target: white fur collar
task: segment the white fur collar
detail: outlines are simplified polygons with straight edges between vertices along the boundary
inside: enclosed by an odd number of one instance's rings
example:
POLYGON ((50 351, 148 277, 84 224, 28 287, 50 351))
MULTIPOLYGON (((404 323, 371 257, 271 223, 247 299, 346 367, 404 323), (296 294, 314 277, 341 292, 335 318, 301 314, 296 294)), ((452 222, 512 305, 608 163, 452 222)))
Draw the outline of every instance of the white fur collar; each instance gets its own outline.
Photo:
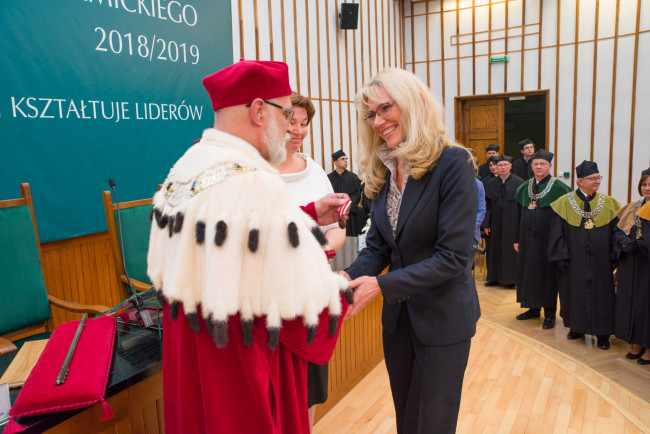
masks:
POLYGON ((245 143, 217 130, 206 130, 201 141, 189 149, 172 168, 161 190, 154 197, 154 220, 151 230, 148 257, 148 274, 153 284, 170 303, 173 317, 181 303, 192 328, 199 332, 197 306, 201 305, 201 312, 218 346, 227 345, 227 320, 238 312, 242 318, 245 342, 252 342, 249 335, 254 317, 266 317, 270 348, 277 346, 281 322, 301 316, 308 329, 308 339, 313 339, 319 315, 326 307, 330 311, 330 333, 336 333, 337 318, 341 313, 340 291, 351 297, 345 278, 331 272, 323 248, 325 241, 316 223, 295 205, 277 171, 245 143))

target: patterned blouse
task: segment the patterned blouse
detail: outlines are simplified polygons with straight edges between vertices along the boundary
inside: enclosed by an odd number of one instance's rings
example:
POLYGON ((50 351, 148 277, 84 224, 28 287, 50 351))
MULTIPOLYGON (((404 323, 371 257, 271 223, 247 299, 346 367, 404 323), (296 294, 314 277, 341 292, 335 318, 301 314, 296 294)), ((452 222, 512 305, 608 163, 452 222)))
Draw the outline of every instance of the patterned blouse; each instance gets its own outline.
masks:
MULTIPOLYGON (((402 200, 402 193, 399 189, 396 182, 397 166, 397 159, 391 156, 391 150, 385 143, 377 149, 376 154, 388 169, 391 174, 387 195, 386 207, 388 219, 394 236, 395 238, 396 232, 397 222, 402 200)), ((410 169, 410 165, 406 164, 402 180, 402 192, 405 188, 409 177, 407 173, 410 169)))

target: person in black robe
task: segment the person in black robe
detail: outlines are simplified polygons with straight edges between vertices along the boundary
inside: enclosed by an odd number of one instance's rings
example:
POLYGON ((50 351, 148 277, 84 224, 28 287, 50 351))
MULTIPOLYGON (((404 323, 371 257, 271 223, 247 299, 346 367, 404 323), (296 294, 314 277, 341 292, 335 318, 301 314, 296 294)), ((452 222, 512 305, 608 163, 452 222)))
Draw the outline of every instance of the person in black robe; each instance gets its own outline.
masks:
MULTIPOLYGON (((347 170, 348 164, 348 157, 341 149, 332 154, 332 158, 334 163, 335 169, 327 175, 330 182, 335 193, 346 193, 350 198, 352 206, 350 206, 350 214, 356 213, 356 205, 360 202, 361 196, 361 182, 358 176, 354 173, 347 170)), ((346 235, 350 237, 356 237, 359 232, 359 228, 354 227, 357 226, 353 223, 346 226, 346 235)), ((349 220, 350 223, 355 220, 352 214, 349 220)))
POLYGON ((361 182, 356 174, 347 170, 348 164, 348 157, 341 149, 332 154, 332 158, 334 166, 334 170, 327 175, 330 182, 335 193, 347 193, 351 201, 349 213, 349 218, 346 225, 346 239, 344 244, 338 251, 331 264, 332 270, 337 271, 343 270, 350 266, 357 256, 357 251, 358 243, 357 238, 363 227, 360 227, 359 220, 357 216, 362 193, 361 182))
POLYGON ((551 205, 555 213, 551 226, 549 237, 549 261, 557 263, 561 314, 565 326, 570 329, 567 338, 572 340, 582 338, 585 334, 596 335, 598 348, 608 349, 610 345, 609 336, 614 333, 615 309, 615 294, 613 274, 616 265, 614 247, 615 243, 614 230, 619 220, 615 213, 620 207, 620 203, 611 197, 597 191, 602 178, 599 174, 597 163, 584 161, 576 168, 578 189, 567 194, 554 201, 551 205))
POLYGON ((517 292, 517 300, 527 311, 517 316, 517 320, 540 318, 541 308, 544 308, 543 329, 552 329, 555 325, 558 293, 555 264, 548 261, 548 237, 552 218, 554 213, 549 204, 569 192, 571 188, 550 174, 554 154, 545 150, 538 150, 531 158, 534 177, 520 185, 516 194, 519 213, 519 230, 515 232, 516 236, 515 249, 518 253, 517 292))
POLYGON ((534 176, 533 171, 531 165, 532 160, 531 158, 535 151, 535 146, 532 140, 527 138, 518 143, 521 149, 522 157, 513 162, 512 173, 524 180, 528 180, 534 176))
MULTIPOLYGON (((643 248, 648 254, 649 261, 645 263, 650 269, 650 202, 648 202, 640 208, 636 213, 640 218, 641 228, 642 235, 641 238, 640 248, 643 248)), ((647 347, 644 353, 637 361, 638 364, 643 365, 650 365, 650 355, 647 347)), ((646 306, 646 313, 650 315, 650 295, 647 299, 649 302, 646 306)), ((650 287, 646 289, 650 292, 650 287)), ((646 318, 646 325, 648 320, 646 318)))
POLYGON ((644 198, 633 202, 621 208, 618 212, 619 222, 614 232, 617 242, 618 265, 617 274, 617 292, 615 330, 615 336, 624 341, 633 344, 632 350, 625 357, 629 359, 640 359, 644 355, 650 364, 650 268, 648 264, 648 251, 643 238, 641 219, 636 213, 642 206, 650 200, 650 168, 643 171, 638 186, 638 192, 644 198))
POLYGON ((489 180, 494 172, 490 171, 489 162, 491 157, 497 157, 500 149, 499 145, 491 144, 485 148, 486 158, 486 162, 478 166, 478 176, 480 180, 487 179, 489 180))
POLYGON ((502 155, 498 157, 497 168, 499 176, 489 181, 485 190, 487 210, 482 226, 484 232, 487 236, 486 262, 487 270, 487 280, 484 286, 494 286, 499 285, 511 288, 515 287, 517 275, 517 253, 514 249, 518 217, 517 203, 515 199, 516 190, 523 183, 522 179, 510 173, 512 165, 512 157, 502 155))

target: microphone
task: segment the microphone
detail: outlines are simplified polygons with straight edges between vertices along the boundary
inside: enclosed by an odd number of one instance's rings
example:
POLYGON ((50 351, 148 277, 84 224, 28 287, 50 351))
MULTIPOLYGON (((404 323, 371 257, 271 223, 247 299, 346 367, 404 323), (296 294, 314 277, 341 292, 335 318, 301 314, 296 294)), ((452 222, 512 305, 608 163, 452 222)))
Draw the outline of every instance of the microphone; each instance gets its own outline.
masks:
POLYGON ((133 298, 131 301, 132 306, 137 309, 136 318, 139 324, 143 328, 153 326, 153 321, 148 310, 144 309, 142 299, 135 289, 128 274, 128 273, 125 261, 125 256, 122 230, 120 205, 115 186, 115 182, 112 178, 108 180, 108 182, 114 196, 117 210, 118 224, 118 232, 122 256, 122 263, 129 290, 133 298))

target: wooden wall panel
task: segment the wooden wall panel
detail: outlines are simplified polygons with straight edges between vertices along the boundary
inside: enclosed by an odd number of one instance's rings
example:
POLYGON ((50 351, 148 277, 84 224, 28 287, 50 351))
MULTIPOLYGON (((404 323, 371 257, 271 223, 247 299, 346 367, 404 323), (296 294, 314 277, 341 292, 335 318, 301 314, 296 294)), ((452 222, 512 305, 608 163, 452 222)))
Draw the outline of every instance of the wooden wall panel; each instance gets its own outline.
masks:
POLYGON ((111 397, 106 400, 116 416, 106 421, 101 420, 102 405, 99 403, 76 415, 46 432, 50 434, 85 434, 89 433, 140 434, 164 434, 164 420, 162 390, 162 372, 146 379, 111 397))
POLYGON ((441 82, 442 96, 436 85, 432 91, 446 105, 447 125, 454 125, 453 101, 455 97, 483 93, 549 90, 549 149, 555 153, 554 169, 557 174, 567 171, 572 174, 569 183, 573 184, 574 167, 584 159, 595 158, 605 179, 600 189, 625 203, 637 197, 636 186, 641 170, 650 164, 650 155, 638 114, 650 112, 650 105, 641 80, 643 41, 650 32, 650 1, 639 0, 405 0, 403 24, 408 30, 403 41, 407 55, 405 66, 430 83, 441 82), (489 64, 490 55, 509 55, 508 63, 489 64), (421 45, 441 47, 441 50, 418 50, 421 45), (439 64, 444 67, 436 69, 428 65, 439 64))
POLYGON ((335 350, 329 365, 328 402, 317 406, 316 415, 316 421, 330 410, 337 403, 383 359, 383 352, 381 318, 381 313, 383 298, 378 297, 356 316, 344 322, 340 334, 335 350))
POLYGON ((284 0, 282 8, 277 1, 231 0, 233 15, 233 62, 240 58, 285 61, 289 64, 292 89, 312 99, 316 108, 316 114, 311 124, 310 133, 304 144, 303 152, 308 154, 328 172, 332 170, 331 153, 342 148, 350 158, 350 169, 355 170, 356 141, 356 112, 353 102, 356 93, 370 77, 386 67, 400 67, 404 65, 402 36, 404 30, 402 1, 396 0, 359 0, 358 30, 342 30, 338 28, 338 10, 341 2, 334 0, 308 2, 301 0, 284 0), (268 14, 269 7, 274 11, 268 14), (278 48, 287 46, 286 50, 278 48))

